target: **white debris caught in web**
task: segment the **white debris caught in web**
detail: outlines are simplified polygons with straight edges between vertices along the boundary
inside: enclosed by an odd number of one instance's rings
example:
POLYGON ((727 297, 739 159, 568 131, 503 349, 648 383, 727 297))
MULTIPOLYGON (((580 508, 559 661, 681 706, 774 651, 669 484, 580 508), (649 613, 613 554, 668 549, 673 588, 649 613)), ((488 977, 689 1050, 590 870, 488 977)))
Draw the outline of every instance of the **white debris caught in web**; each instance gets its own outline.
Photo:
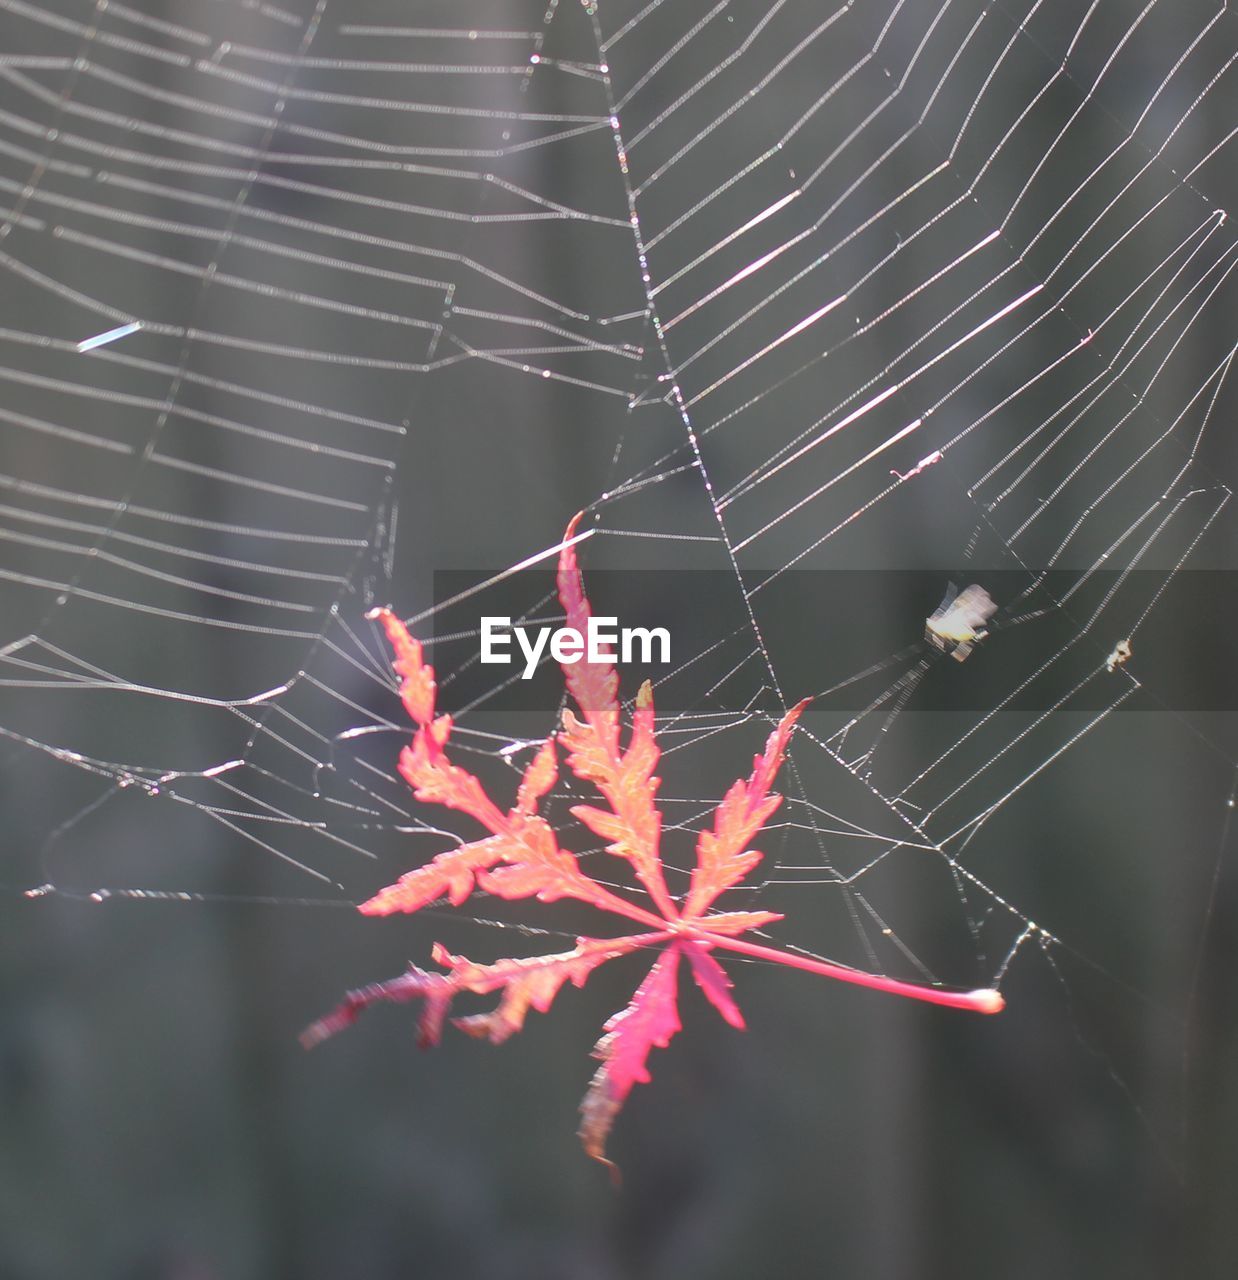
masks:
POLYGON ((976 644, 987 635, 986 625, 996 612, 998 607, 985 589, 976 584, 969 585, 960 593, 951 583, 943 600, 926 622, 925 637, 933 646, 961 662, 967 658, 976 644))

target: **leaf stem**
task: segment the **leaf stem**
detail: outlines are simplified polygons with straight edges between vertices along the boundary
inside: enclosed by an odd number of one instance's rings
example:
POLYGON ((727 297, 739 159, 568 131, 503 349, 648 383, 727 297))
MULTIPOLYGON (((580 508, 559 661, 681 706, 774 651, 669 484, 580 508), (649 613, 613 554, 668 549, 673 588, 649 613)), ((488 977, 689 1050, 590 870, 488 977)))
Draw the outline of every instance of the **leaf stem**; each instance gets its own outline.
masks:
POLYGON ((683 929, 684 933, 712 946, 795 968, 844 982, 933 1004, 987 1014, 999 1013, 1005 1006, 1004 997, 995 989, 981 989, 970 991, 957 991, 895 979, 745 941, 713 934, 707 930, 683 929))

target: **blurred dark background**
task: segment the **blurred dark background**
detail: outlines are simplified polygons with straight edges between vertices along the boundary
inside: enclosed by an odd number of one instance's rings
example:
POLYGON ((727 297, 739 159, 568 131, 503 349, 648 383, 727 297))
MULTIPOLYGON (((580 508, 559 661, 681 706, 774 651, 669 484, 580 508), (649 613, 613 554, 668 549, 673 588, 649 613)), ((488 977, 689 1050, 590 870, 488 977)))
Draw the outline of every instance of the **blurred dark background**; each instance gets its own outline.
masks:
MULTIPOLYGON (((1225 600, 1208 635, 1171 599, 1130 664, 1144 687, 998 809, 968 848, 982 929, 973 937, 942 865, 897 861, 873 880, 872 899, 945 980, 989 983, 1029 919, 1062 941, 1023 940, 1002 977, 1006 1014, 972 1019, 758 965, 731 965, 750 1031, 736 1035, 685 989, 683 1032, 631 1098, 612 1139, 622 1187, 583 1157, 573 1131, 598 1029, 640 980, 640 963, 612 966, 498 1050, 456 1036, 418 1055, 409 1010, 382 1009, 313 1055, 295 1037, 348 988, 426 961, 432 940, 488 960, 518 943, 465 918, 364 920, 348 906, 437 847, 329 808, 338 732, 399 712, 364 669, 361 614, 375 602, 412 614, 432 604, 435 571, 495 571, 553 542, 585 505, 605 529, 717 536, 667 359, 717 493, 933 357, 1036 282, 1039 309, 943 356, 863 439, 813 451, 730 511, 735 540, 753 533, 916 416, 926 425, 888 465, 906 468, 991 413, 943 462, 800 561, 802 568, 1011 573, 1041 566, 1104 484, 1148 448, 1154 457, 1068 548, 1062 568, 1085 569, 1164 493, 1199 489, 1141 567, 1170 570, 1186 550, 1229 591, 1235 537, 1222 486, 1234 478, 1232 387, 1207 380, 1232 348, 1232 163, 1234 16, 1208 3, 1060 5, 577 5, 143 1, 0 5, 0 342, 3 346, 0 788, 0 1278, 178 1280, 368 1277, 602 1280, 668 1277, 1221 1277, 1238 1265, 1238 885, 1230 827, 1238 733, 1215 691, 1233 686, 1225 600), (1078 414, 1067 464, 1047 454, 1004 508, 971 488, 1015 441, 1078 414), (1002 236, 869 333, 863 327, 1002 223, 1002 236), (1061 483, 1065 493, 1012 564, 1004 540, 1061 483), (818 329, 733 372, 829 299, 847 294, 818 329), (135 316, 146 330, 87 359, 73 344, 135 316), (801 183, 801 195, 699 267, 683 268, 801 183), (772 268, 693 309, 746 263, 792 240, 772 268), (288 695, 240 711, 150 691, 237 700, 293 680, 288 695), (635 208, 662 325, 652 326, 629 219, 635 208), (241 758, 234 796, 193 774, 241 758), (1080 496, 1058 470, 1098 448, 1080 496), (1106 399, 1073 398, 1107 368, 1106 399), (1095 328, 1084 365, 1058 360, 1095 328), (228 815, 263 803, 269 827, 228 815)), ((883 486, 862 470, 739 557, 749 585, 802 553, 883 486)), ((718 544, 596 537, 581 552, 587 568, 694 568, 734 575, 718 544)), ((821 881, 782 890, 794 942, 864 965, 836 891, 821 881)), ((908 775, 976 720, 907 704, 876 780, 908 775)), ((717 797, 760 743, 759 726, 668 765, 674 795, 717 797)), ((994 802, 1088 724, 1095 710, 1067 705, 980 788, 994 802)), ((875 660, 921 632, 924 608, 892 591, 881 617, 842 626, 849 646, 870 626, 875 660)), ((808 671, 849 602, 825 600, 786 645, 776 671, 808 671)), ((545 716, 480 710, 467 723, 500 735, 546 733, 545 716)), ((839 772, 811 755, 802 781, 823 808, 846 804, 839 772)), ((1079 672, 1099 664, 1117 635, 1108 624, 1079 648, 1079 672)), ((1150 578, 1117 606, 1129 624, 1157 590, 1150 578)), ((365 758, 388 767, 399 740, 380 734, 365 758)), ((515 917, 572 930, 578 921, 534 908, 515 917)), ((435 648, 442 671, 466 661, 461 646, 435 648)), ((1000 650, 973 659, 1000 686, 1000 650)))

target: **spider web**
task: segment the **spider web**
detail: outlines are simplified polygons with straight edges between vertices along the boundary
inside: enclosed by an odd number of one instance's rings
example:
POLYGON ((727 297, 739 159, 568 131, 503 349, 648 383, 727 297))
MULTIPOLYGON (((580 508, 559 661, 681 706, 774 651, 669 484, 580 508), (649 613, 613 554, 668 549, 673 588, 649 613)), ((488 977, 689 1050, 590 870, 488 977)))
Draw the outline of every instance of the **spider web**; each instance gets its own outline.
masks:
POLYGON ((1230 458, 1216 429, 1231 413, 1236 248, 1227 210, 1232 134, 1217 112, 1234 90, 1235 20, 1222 4, 1006 3, 733 6, 464 4, 395 20, 382 4, 3 4, 0 100, 3 434, 0 677, 11 827, 4 879, 13 894, 349 905, 467 833, 414 806, 392 766, 406 732, 385 650, 365 611, 390 602, 426 640, 474 767, 501 788, 553 726, 555 713, 494 709, 511 675, 458 702, 490 593, 528 580, 527 617, 555 614, 531 567, 545 566, 572 511, 586 509, 584 567, 709 573, 731 622, 658 677, 671 866, 687 865, 688 837, 788 703, 819 695, 794 743, 759 893, 788 916, 778 942, 868 969, 972 987, 1047 965, 1075 998, 1075 971, 1146 993, 1148 949, 1094 955, 1092 926, 1121 877, 1164 864, 1165 831, 1139 803, 1187 752, 1199 811, 1174 874, 1201 927, 1234 777, 1223 630, 1201 619, 1231 563, 1230 458), (988 639, 957 665, 922 641, 925 620, 950 582, 985 584, 998 606, 988 639), (480 570, 466 601, 435 602, 433 570, 480 570), (1029 829, 1039 834, 1036 866, 1009 852, 1029 829))

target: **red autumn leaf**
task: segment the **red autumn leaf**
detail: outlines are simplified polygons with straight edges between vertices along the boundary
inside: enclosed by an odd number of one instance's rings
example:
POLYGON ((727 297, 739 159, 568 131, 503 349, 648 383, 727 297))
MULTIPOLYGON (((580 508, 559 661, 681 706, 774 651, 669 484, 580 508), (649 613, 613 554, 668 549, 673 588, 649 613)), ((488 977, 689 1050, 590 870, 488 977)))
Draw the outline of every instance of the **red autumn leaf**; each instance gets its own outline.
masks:
POLYGON ((450 763, 444 750, 450 737, 452 724, 450 716, 442 716, 417 731, 412 744, 402 750, 399 761, 399 771, 412 788, 416 798, 423 803, 436 803, 468 813, 492 831, 501 830, 503 823, 502 814, 488 797, 480 781, 465 769, 450 763))
MULTIPOLYGON (((573 775, 595 786, 606 806, 576 805, 570 812, 606 843, 608 852, 627 861, 653 909, 593 879, 574 854, 560 847, 553 828, 536 810, 557 781, 554 736, 543 745, 525 771, 514 804, 504 813, 475 776, 448 759, 452 718, 435 714, 437 692, 433 669, 424 662, 421 646, 389 610, 375 610, 394 651, 402 701, 417 729, 398 766, 418 800, 467 812, 491 834, 438 855, 360 905, 366 915, 414 912, 443 897, 457 907, 477 888, 505 899, 579 900, 645 931, 613 937, 580 938, 571 952, 479 964, 434 945, 433 957, 445 972, 409 971, 390 981, 360 988, 303 1034, 309 1047, 347 1027, 372 1003, 422 1001, 419 1042, 434 1045, 457 996, 501 994, 492 1011, 453 1019, 459 1029, 498 1044, 521 1029, 529 1009, 545 1012, 568 980, 578 987, 603 963, 652 946, 662 950, 627 1007, 608 1020, 594 1053, 602 1061, 583 1100, 580 1136, 588 1154, 606 1163, 605 1147, 613 1122, 635 1084, 649 1081, 648 1056, 678 1033, 677 978, 681 954, 687 956, 697 987, 725 1020, 737 1029, 745 1026, 728 976, 712 952, 721 949, 928 1002, 992 1013, 1004 1006, 997 991, 959 992, 873 975, 742 937, 782 917, 764 910, 721 912, 712 909, 722 893, 738 884, 762 857, 749 846, 782 799, 770 790, 805 702, 791 708, 776 725, 748 778, 733 783, 715 812, 712 829, 700 832, 688 893, 680 905, 667 888, 660 851, 661 815, 656 805, 658 748, 652 690, 647 683, 639 692, 626 748, 622 744, 618 675, 613 661, 564 663, 565 683, 580 712, 565 711, 558 737, 573 775)), ((590 612, 573 546, 562 546, 556 582, 568 624, 585 635, 590 612)), ((565 545, 574 536, 578 515, 565 531, 565 545)))
MULTIPOLYGON (((627 859, 660 913, 668 919, 677 915, 665 883, 659 852, 661 819, 654 798, 660 780, 652 775, 660 754, 655 737, 652 689, 647 682, 638 693, 631 737, 626 751, 621 750, 619 740, 618 676, 613 662, 594 664, 586 660, 564 665, 565 682, 582 713, 584 721, 565 711, 562 737, 570 770, 580 779, 594 783, 612 809, 611 815, 600 815, 594 809, 581 806, 574 814, 610 842, 607 851, 627 859), (601 831, 591 820, 602 822, 601 831)), ((556 582, 568 625, 586 635, 590 613, 573 545, 563 545, 556 582)), ((572 540, 580 515, 570 522, 564 536, 565 544, 572 540)))
POLYGON ((371 612, 367 617, 381 622, 393 650, 393 666, 402 679, 401 698, 411 719, 421 728, 428 727, 433 719, 436 701, 436 688, 433 668, 424 663, 422 646, 388 610, 379 609, 371 612))
POLYGON ((310 1047, 349 1025, 366 1005, 377 1000, 399 1003, 425 1000, 419 1038, 423 1048, 439 1043, 443 1022, 455 997, 463 993, 485 995, 501 989, 504 997, 493 1012, 454 1020, 457 1027, 498 1044, 521 1029, 529 1007, 545 1012, 566 980, 582 987, 594 967, 646 944, 644 938, 634 936, 609 939, 580 939, 574 951, 524 959, 504 959, 488 965, 477 964, 464 957, 452 955, 438 943, 433 947, 433 960, 447 969, 446 973, 427 972, 412 966, 400 977, 356 991, 331 1014, 309 1027, 301 1039, 310 1047))
POLYGON ((543 745, 526 770, 520 785, 516 807, 520 813, 531 815, 536 812, 538 803, 551 789, 557 779, 557 769, 553 738, 549 738, 543 745))
POLYGON ((362 913, 369 915, 386 915, 398 912, 413 912, 445 895, 454 907, 465 901, 474 889, 476 875, 502 860, 504 846, 510 842, 507 835, 497 835, 462 845, 438 855, 425 865, 402 875, 396 883, 385 888, 361 906, 362 913))
POLYGON ((729 977, 704 944, 692 941, 683 944, 683 950, 688 956, 697 985, 709 1001, 729 1024, 740 1030, 745 1029, 745 1022, 742 1014, 730 993, 733 985, 729 977))
POLYGON ((605 1154, 606 1141, 615 1118, 634 1085, 650 1081, 647 1059, 652 1048, 665 1048, 681 1027, 677 1006, 677 976, 681 946, 674 942, 665 948, 637 990, 628 1006, 606 1022, 603 1035, 593 1051, 601 1063, 580 1106, 582 1121, 579 1133, 587 1155, 609 1164, 605 1154))
POLYGON ((685 907, 685 916, 697 917, 707 910, 720 894, 740 881, 760 860, 763 855, 746 847, 781 803, 781 797, 770 792, 794 724, 808 703, 803 701, 785 715, 769 738, 763 755, 754 759, 752 774, 747 781, 737 780, 731 787, 716 811, 713 831, 701 831, 697 847, 697 858, 685 907))

